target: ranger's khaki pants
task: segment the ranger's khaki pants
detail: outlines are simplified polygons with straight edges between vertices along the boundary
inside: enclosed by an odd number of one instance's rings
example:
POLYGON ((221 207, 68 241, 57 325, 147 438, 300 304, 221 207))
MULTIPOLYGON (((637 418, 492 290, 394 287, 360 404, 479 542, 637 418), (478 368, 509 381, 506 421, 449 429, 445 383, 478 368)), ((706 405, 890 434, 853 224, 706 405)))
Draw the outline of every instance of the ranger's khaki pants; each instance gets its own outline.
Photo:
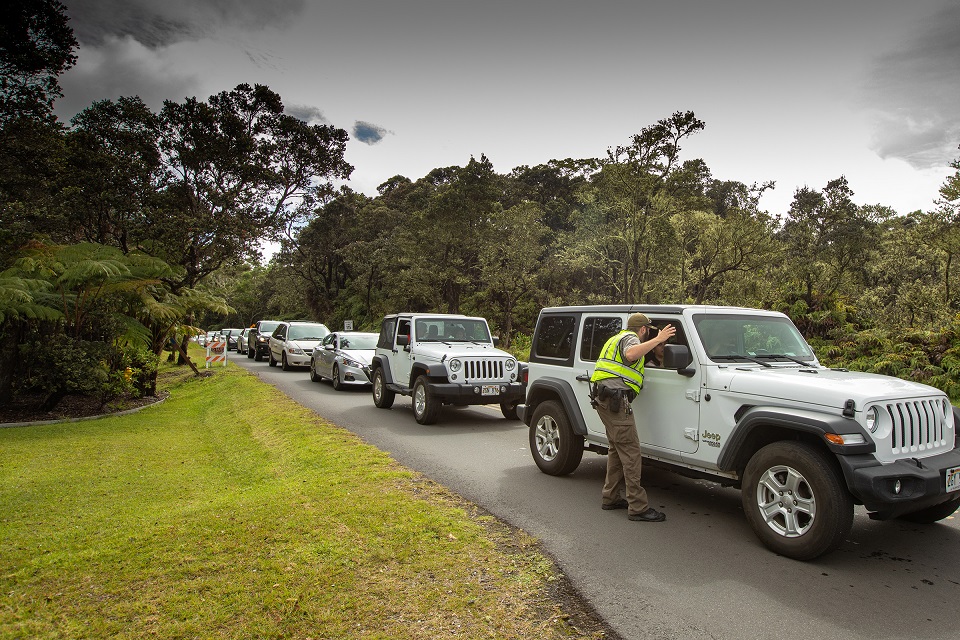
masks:
POLYGON ((605 482, 603 487, 602 498, 603 504, 612 504, 624 496, 628 503, 628 514, 632 515, 644 512, 649 506, 647 494, 641 483, 642 458, 640 442, 633 413, 627 415, 626 410, 629 405, 624 399, 620 412, 614 413, 608 409, 609 399, 598 402, 597 409, 599 416, 605 427, 609 445, 609 449, 605 482))

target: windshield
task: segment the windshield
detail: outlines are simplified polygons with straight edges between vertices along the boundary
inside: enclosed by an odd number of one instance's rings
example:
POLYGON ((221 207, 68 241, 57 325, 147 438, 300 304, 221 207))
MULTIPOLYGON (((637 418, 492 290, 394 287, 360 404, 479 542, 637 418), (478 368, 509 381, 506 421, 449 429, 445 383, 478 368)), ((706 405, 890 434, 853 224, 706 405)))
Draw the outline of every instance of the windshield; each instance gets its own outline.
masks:
POLYGON ((320 340, 327 336, 330 332, 328 328, 322 324, 314 324, 304 324, 290 325, 287 338, 289 340, 320 340))
POLYGON ((814 355, 801 334, 789 319, 781 317, 753 316, 722 314, 701 314, 694 316, 694 322, 708 356, 715 360, 798 360, 809 361, 814 359, 814 355))
POLYGON ((258 331, 262 334, 271 334, 276 328, 280 323, 280 321, 264 321, 266 322, 261 322, 258 331))
POLYGON ((366 334, 362 335, 344 335, 340 337, 340 348, 352 350, 375 350, 378 339, 378 334, 366 334))
POLYGON ((422 342, 476 342, 491 343, 491 338, 485 321, 481 319, 455 318, 423 318, 416 320, 415 326, 416 332, 416 339, 422 342))

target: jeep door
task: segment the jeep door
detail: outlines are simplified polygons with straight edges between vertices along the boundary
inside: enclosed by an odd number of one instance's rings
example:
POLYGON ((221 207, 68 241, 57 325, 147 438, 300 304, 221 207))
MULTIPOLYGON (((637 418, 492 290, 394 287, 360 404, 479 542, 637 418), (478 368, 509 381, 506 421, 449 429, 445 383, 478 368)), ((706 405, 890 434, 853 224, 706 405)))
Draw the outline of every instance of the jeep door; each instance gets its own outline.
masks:
MULTIPOLYGON (((667 369, 650 364, 645 367, 643 388, 633 404, 637 426, 644 446, 672 452, 693 453, 697 451, 699 443, 700 392, 702 371, 701 367, 689 367, 693 372, 692 376, 682 375, 675 369, 667 369)), ((657 316, 651 313, 649 317, 658 329, 672 323, 677 333, 666 344, 689 346, 681 316, 657 316)))
MULTIPOLYGON (((632 404, 641 441, 646 453, 672 460, 679 460, 682 453, 692 453, 697 450, 698 440, 699 406, 695 398, 699 391, 699 369, 692 378, 681 375, 677 371, 645 366, 644 387, 632 404)), ((582 320, 580 336, 574 369, 592 374, 603 345, 609 337, 622 330, 629 314, 603 315, 585 315, 582 320)), ((587 396, 586 383, 583 383, 583 392, 576 394, 589 430, 604 435, 605 430, 587 396)), ((668 344, 686 344, 686 335, 680 316, 658 316, 648 314, 656 326, 662 327, 669 323, 677 328, 677 334, 668 344)))
POLYGON ((394 340, 394 346, 390 360, 391 370, 394 383, 407 387, 412 387, 410 377, 413 359, 410 342, 413 339, 411 321, 409 318, 399 318, 397 325, 397 331, 394 340), (408 339, 407 346, 402 346, 398 345, 396 339, 398 336, 406 336, 408 339))

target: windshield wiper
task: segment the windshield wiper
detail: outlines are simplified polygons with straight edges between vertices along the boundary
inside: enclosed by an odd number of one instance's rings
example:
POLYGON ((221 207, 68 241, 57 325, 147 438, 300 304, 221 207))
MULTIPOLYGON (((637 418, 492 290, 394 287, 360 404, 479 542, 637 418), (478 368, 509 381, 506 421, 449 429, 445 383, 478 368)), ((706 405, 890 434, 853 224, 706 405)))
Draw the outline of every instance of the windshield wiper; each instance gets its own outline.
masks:
POLYGON ((761 365, 766 368, 770 368, 773 366, 767 362, 749 356, 738 354, 731 354, 725 355, 710 356, 712 360, 747 360, 761 365))
POLYGON ((757 358, 774 359, 785 359, 804 366, 813 366, 811 362, 804 361, 794 357, 784 354, 761 354, 756 356, 757 358))

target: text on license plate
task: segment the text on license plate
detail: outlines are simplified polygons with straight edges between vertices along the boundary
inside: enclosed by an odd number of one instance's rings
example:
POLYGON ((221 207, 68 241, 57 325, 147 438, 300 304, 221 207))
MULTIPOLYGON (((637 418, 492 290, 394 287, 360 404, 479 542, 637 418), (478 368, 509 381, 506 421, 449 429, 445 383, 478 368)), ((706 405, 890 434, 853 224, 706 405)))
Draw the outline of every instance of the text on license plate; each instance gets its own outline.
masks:
POLYGON ((960 490, 960 467, 946 469, 946 483, 945 488, 946 492, 951 492, 960 490))
POLYGON ((482 396, 492 396, 500 394, 500 389, 498 385, 482 385, 482 396))

